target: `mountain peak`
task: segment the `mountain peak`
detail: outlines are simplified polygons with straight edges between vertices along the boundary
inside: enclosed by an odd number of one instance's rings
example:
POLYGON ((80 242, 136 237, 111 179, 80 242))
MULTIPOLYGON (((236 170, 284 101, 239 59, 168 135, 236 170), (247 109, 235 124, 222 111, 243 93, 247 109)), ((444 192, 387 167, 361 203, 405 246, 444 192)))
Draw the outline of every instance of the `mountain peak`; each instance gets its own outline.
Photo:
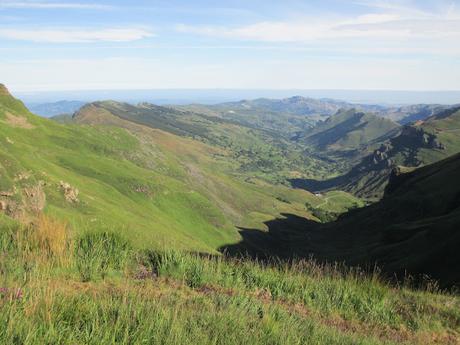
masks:
POLYGON ((5 85, 0 83, 0 96, 11 96, 10 92, 9 91, 6 87, 5 85))

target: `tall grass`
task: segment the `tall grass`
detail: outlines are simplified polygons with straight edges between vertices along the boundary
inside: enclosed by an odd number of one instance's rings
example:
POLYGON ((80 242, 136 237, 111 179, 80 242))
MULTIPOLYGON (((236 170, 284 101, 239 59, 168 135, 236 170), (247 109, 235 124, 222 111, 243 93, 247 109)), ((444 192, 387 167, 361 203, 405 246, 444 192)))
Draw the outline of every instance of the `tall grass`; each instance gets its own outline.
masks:
POLYGON ((121 270, 125 267, 130 254, 131 249, 127 241, 118 234, 105 231, 99 232, 91 231, 83 234, 76 240, 74 249, 75 255, 75 263, 79 273, 83 281, 89 281, 99 274, 101 278, 105 278, 110 269, 117 270, 121 270))
POLYGON ((321 265, 312 260, 299 260, 288 263, 226 258, 222 256, 208 256, 170 250, 166 251, 137 250, 124 238, 105 229, 91 229, 72 239, 66 225, 46 217, 41 217, 30 227, 10 226, 0 230, 0 343, 11 344, 181 344, 188 343, 211 344, 360 344, 423 343, 456 344, 460 338, 460 303, 458 297, 437 291, 414 291, 407 287, 395 288, 381 279, 378 274, 365 275, 363 271, 336 265, 321 265))
MULTIPOLYGON (((295 260, 289 263, 282 263, 276 260, 270 263, 239 259, 230 259, 222 257, 202 256, 194 254, 170 251, 162 253, 147 252, 140 264, 147 267, 155 274, 161 277, 176 279, 193 288, 208 286, 213 286, 260 295, 273 301, 300 303, 307 308, 324 316, 337 315, 345 319, 355 320, 381 326, 396 328, 402 327, 413 330, 435 326, 440 322, 446 322, 452 327, 458 327, 460 320, 460 312, 455 314, 452 320, 445 320, 437 314, 427 312, 437 308, 437 298, 430 299, 430 291, 413 291, 407 287, 396 289, 378 276, 378 271, 370 275, 359 269, 337 265, 319 264, 313 260, 295 260), (410 304, 406 300, 407 294, 411 296, 410 304), (417 309, 416 313, 408 312, 417 309)), ((441 295, 438 291, 433 297, 441 295)), ((454 299, 459 306, 458 299, 454 299)))
POLYGON ((68 229, 65 223, 44 215, 40 215, 37 219, 33 228, 29 229, 28 236, 23 239, 23 243, 28 243, 37 246, 36 252, 44 256, 43 259, 52 259, 56 260, 58 264, 64 264, 70 260, 70 256, 69 247, 71 246, 71 242, 68 229))

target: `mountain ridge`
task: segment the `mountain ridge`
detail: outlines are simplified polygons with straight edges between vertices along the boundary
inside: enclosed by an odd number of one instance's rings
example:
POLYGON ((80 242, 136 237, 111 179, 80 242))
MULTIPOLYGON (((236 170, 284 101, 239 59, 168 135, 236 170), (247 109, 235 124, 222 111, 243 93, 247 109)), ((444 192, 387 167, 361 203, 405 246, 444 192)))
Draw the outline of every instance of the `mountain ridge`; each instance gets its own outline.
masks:
POLYGON ((392 136, 395 136, 400 126, 391 120, 380 117, 371 113, 365 113, 352 108, 348 110, 339 110, 336 114, 321 122, 311 130, 296 136, 295 140, 305 141, 307 144, 312 145, 321 150, 355 150, 367 145, 375 141, 382 141, 392 136))

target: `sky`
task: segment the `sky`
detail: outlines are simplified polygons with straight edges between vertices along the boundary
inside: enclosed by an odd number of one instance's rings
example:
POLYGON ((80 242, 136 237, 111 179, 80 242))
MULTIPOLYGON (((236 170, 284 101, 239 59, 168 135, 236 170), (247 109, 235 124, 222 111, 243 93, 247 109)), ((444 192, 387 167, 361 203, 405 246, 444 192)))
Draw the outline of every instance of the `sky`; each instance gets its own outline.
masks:
POLYGON ((460 0, 304 0, 230 0, 226 1, 194 0, 145 1, 67 0, 0 0, 0 81, 14 91, 132 89, 322 89, 369 90, 460 90, 460 0))

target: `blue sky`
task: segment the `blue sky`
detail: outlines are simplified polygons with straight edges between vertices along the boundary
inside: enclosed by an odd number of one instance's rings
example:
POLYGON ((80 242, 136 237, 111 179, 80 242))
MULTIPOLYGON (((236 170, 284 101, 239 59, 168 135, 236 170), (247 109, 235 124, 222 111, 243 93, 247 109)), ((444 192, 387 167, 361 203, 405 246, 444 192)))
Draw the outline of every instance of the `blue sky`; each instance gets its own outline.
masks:
POLYGON ((460 1, 362 0, 261 1, 257 0, 237 1, 168 1, 40 0, 32 1, 0 0, 0 80, 14 91, 107 89, 193 88, 318 89, 455 90, 460 90, 460 1))

